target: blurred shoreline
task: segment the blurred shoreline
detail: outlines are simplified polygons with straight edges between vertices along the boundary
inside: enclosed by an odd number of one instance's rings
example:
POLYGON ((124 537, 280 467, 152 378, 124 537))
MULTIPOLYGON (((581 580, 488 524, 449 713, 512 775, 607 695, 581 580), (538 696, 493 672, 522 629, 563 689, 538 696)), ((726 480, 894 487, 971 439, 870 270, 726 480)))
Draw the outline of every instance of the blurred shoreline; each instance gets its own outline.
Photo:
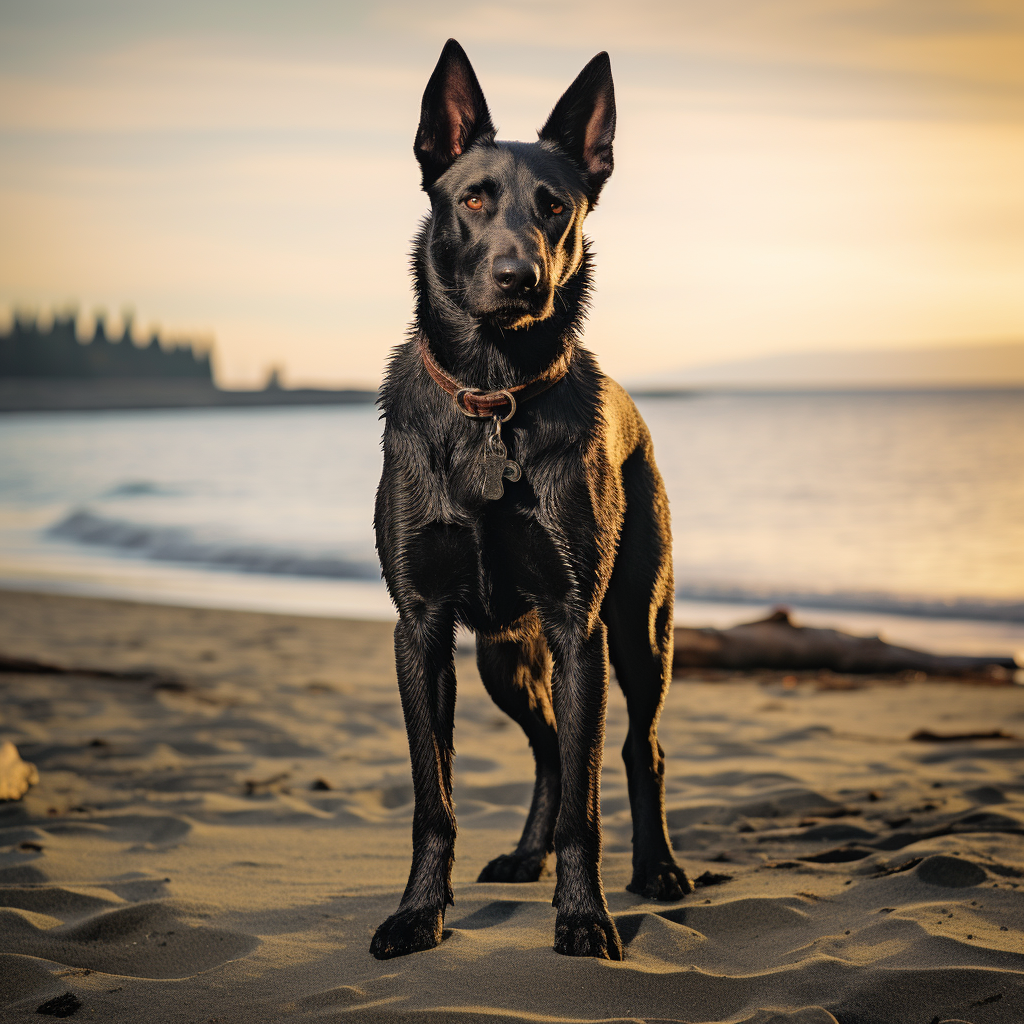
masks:
MULTIPOLYGON (((211 381, 182 379, 116 380, 59 380, 44 378, 0 378, 0 414, 43 412, 133 411, 151 409, 242 409, 289 406, 366 405, 376 402, 378 391, 366 388, 288 388, 272 385, 259 390, 222 389, 211 381)), ((640 385, 629 389, 633 399, 679 399, 718 396, 746 396, 751 397, 880 395, 890 397, 929 395, 1024 395, 1024 386, 989 385, 907 384, 853 386, 823 382, 812 384, 689 385, 665 386, 640 385)))
MULTIPOLYGON (((342 621, 393 623, 398 615, 381 580, 319 580, 197 571, 178 567, 162 567, 158 576, 128 564, 118 578, 78 575, 15 575, 7 565, 0 573, 0 596, 7 599, 16 594, 78 598, 185 609, 285 615, 342 621)), ((801 625, 835 628, 861 636, 879 635, 888 642, 909 646, 934 653, 1014 657, 1024 665, 1024 623, 963 618, 942 618, 845 608, 826 609, 792 601, 787 606, 801 625)), ((676 596, 674 621, 677 626, 725 628, 763 618, 779 604, 769 601, 697 600, 676 596)))
POLYGON ((198 379, 98 380, 57 380, 41 378, 8 378, 0 380, 0 413, 205 408, 245 408, 278 406, 371 404, 376 401, 377 391, 360 389, 329 389, 268 387, 261 390, 227 390, 218 388, 212 381, 198 379))

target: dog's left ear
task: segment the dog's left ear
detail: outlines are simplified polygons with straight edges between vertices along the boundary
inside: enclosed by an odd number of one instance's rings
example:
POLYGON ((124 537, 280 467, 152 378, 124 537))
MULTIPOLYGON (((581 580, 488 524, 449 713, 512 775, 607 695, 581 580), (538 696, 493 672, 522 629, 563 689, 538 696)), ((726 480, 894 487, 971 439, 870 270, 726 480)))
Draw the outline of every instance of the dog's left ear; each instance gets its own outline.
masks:
POLYGON ((567 155, 577 163, 586 177, 590 206, 596 205, 600 191, 613 170, 612 142, 614 135, 616 116, 613 83, 609 55, 602 51, 590 61, 559 100, 539 134, 540 139, 557 143, 567 155))
POLYGON ((423 95, 420 121, 414 144, 414 152, 421 166, 423 187, 426 191, 472 143, 495 132, 483 93, 465 51, 455 39, 449 39, 445 45, 423 95))

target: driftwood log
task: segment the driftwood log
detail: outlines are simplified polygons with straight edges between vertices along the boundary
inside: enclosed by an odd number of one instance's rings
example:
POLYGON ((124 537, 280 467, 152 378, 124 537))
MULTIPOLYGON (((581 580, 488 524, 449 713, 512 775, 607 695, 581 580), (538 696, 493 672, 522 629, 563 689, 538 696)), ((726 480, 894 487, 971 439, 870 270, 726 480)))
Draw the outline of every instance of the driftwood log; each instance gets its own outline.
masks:
POLYGON ((680 627, 675 629, 674 671, 696 668, 802 670, 824 670, 854 674, 867 673, 890 674, 911 671, 943 676, 974 676, 990 673, 994 669, 1013 670, 1017 665, 1012 658, 996 657, 943 656, 889 644, 876 637, 862 637, 835 630, 794 625, 787 610, 778 609, 765 619, 725 629, 680 627))

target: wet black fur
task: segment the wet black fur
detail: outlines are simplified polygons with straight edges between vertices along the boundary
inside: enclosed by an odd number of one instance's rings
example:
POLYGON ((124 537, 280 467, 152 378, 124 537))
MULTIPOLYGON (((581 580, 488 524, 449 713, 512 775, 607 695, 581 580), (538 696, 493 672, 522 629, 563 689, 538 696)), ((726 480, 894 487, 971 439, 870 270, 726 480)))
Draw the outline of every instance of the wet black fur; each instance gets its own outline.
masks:
POLYGON ((664 814, 663 755, 655 730, 671 673, 673 585, 668 507, 646 428, 628 396, 579 344, 590 282, 590 259, 581 226, 611 171, 615 112, 609 57, 595 56, 555 107, 537 143, 497 143, 484 97, 462 47, 450 39, 427 86, 415 148, 432 208, 415 242, 416 316, 411 340, 394 351, 380 398, 385 417, 384 467, 376 504, 377 545, 385 578, 400 615, 395 634, 397 672, 410 747, 415 798, 412 869, 399 909, 378 928, 370 952, 382 959, 433 947, 440 941, 446 905, 452 902, 451 873, 456 827, 452 798, 455 628, 460 622, 476 632, 480 675, 490 695, 525 731, 536 759, 536 789, 517 849, 489 862, 480 882, 535 881, 553 849, 557 855, 555 950, 572 955, 622 958, 621 944, 606 905, 600 874, 599 796, 609 655, 627 702, 631 724, 624 748, 634 825, 632 891, 656 899, 677 900, 692 888, 671 854, 664 814), (488 389, 524 384, 564 358, 570 367, 559 384, 522 405, 502 432, 511 457, 522 465, 522 478, 494 502, 482 498, 482 450, 491 422, 466 418, 427 373, 415 348, 415 334, 422 331, 437 362, 464 385, 488 389))

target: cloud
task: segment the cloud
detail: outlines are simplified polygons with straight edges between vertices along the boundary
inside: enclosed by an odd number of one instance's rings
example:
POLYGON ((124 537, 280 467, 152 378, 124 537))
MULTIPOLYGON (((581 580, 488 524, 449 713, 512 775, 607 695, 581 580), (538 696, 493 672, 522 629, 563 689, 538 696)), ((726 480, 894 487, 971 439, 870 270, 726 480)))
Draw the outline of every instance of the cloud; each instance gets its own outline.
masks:
POLYGON ((623 55, 653 58, 652 71, 662 77, 667 63, 673 65, 680 79, 711 91, 743 85, 774 89, 782 99, 796 99, 793 88, 815 84, 849 105, 859 91, 871 98, 880 91, 887 92, 893 105, 926 99, 952 116, 1009 116, 1022 110, 1024 11, 1015 0, 720 0, 712 5, 702 0, 635 0, 627 6, 607 0, 567 0, 554 6, 544 0, 525 0, 513 6, 466 1, 412 8, 384 5, 378 17, 390 27, 416 28, 423 37, 439 39, 457 23, 462 42, 536 50, 573 48, 579 53, 607 47, 620 59, 623 55))
POLYGON ((256 382, 270 362, 285 363, 293 380, 374 379, 387 348, 399 340, 411 305, 405 253, 424 206, 410 149, 422 90, 445 38, 453 34, 467 46, 505 138, 529 138, 557 97, 594 51, 611 50, 620 112, 615 175, 590 226, 598 252, 598 290, 588 337, 611 372, 772 350, 1021 333, 1019 281, 1024 240, 1022 97, 1024 18, 1018 4, 935 0, 687 0, 683 3, 523 0, 511 6, 459 0, 375 4, 181 1, 169 6, 110 0, 10 0, 0 32, 0 206, 6 244, 0 256, 0 303, 136 303, 142 319, 156 316, 171 332, 214 331, 226 380, 256 382))

